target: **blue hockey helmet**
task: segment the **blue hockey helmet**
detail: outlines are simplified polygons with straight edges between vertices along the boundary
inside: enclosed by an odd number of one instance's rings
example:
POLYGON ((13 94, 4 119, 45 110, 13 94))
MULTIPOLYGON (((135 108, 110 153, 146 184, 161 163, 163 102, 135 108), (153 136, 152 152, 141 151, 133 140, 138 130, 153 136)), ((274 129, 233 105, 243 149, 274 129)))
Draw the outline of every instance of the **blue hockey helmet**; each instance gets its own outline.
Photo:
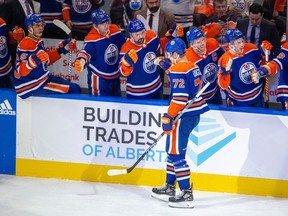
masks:
POLYGON ((201 38, 199 37, 204 37, 205 35, 200 29, 193 27, 191 30, 186 33, 186 38, 188 42, 189 43, 193 42, 195 40, 201 38))
POLYGON ((225 38, 228 43, 229 43, 240 38, 243 38, 244 40, 244 36, 243 34, 240 30, 236 29, 231 29, 227 31, 225 35, 225 38))
POLYGON ((139 20, 137 19, 133 19, 135 20, 131 20, 129 23, 128 29, 130 33, 133 33, 141 31, 145 29, 145 27, 143 23, 139 20))
POLYGON ((172 53, 171 54, 175 52, 180 55, 183 55, 184 54, 186 49, 186 45, 184 41, 183 40, 179 38, 176 38, 168 42, 166 46, 166 50, 164 50, 168 53, 172 53))
POLYGON ((93 11, 91 15, 93 24, 100 25, 98 24, 102 24, 110 20, 109 16, 108 16, 104 10, 100 9, 97 9, 93 11))
POLYGON ((42 17, 38 14, 32 14, 28 15, 25 19, 25 25, 28 30, 29 25, 30 26, 32 26, 37 23, 43 23, 45 26, 45 22, 42 17))

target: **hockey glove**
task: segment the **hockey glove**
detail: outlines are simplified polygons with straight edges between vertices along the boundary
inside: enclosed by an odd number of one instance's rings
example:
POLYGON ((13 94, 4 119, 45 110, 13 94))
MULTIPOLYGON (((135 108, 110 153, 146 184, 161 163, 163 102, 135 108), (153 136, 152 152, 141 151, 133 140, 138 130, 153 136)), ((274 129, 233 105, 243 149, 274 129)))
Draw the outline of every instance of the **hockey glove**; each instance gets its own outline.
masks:
POLYGON ((175 118, 173 118, 166 113, 162 116, 162 128, 165 134, 170 135, 171 132, 174 128, 175 127, 173 123, 174 119, 175 118))
POLYGON ((74 39, 69 38, 65 40, 64 40, 59 43, 59 46, 58 50, 59 54, 65 54, 69 52, 71 49, 71 51, 75 51, 76 49, 76 40, 74 39))
POLYGON ((75 68, 76 72, 81 73, 86 66, 86 63, 84 59, 83 58, 79 58, 75 60, 75 68))
POLYGON ((41 50, 36 53, 38 54, 33 54, 29 57, 28 62, 29 67, 34 68, 35 68, 39 65, 41 65, 41 64, 49 61, 49 57, 48 53, 43 50, 41 50))
POLYGON ((269 60, 272 48, 273 48, 272 44, 266 40, 264 40, 261 45, 261 55, 265 57, 265 61, 267 62, 269 60))
POLYGON ((122 61, 122 62, 126 67, 130 67, 132 66, 138 61, 138 57, 137 53, 135 49, 131 49, 123 56, 122 61))
POLYGON ((231 73, 231 69, 233 61, 231 57, 227 56, 224 56, 221 61, 220 66, 221 67, 220 71, 221 75, 229 75, 227 74, 231 73))
POLYGON ((184 31, 182 25, 178 24, 175 24, 171 29, 166 32, 165 36, 169 38, 169 39, 173 39, 177 37, 183 37, 184 33, 184 31))
POLYGON ((159 66, 159 67, 165 71, 169 69, 171 65, 171 61, 167 58, 162 57, 158 57, 154 59, 154 64, 159 66))
POLYGON ((23 39, 25 34, 23 29, 17 26, 14 26, 16 27, 12 29, 12 35, 13 39, 17 41, 18 42, 23 39))
POLYGON ((263 78, 264 78, 269 76, 271 72, 268 72, 271 70, 269 66, 265 65, 263 66, 262 66, 258 68, 251 73, 251 79, 253 83, 258 84, 260 79, 263 78))

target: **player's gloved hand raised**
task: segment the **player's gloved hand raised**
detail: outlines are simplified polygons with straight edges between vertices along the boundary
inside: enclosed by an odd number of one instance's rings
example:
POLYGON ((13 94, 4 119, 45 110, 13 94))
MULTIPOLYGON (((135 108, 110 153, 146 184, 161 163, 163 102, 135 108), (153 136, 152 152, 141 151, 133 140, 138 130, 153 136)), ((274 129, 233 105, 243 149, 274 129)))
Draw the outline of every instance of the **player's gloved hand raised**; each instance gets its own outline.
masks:
POLYGON ((137 53, 135 49, 130 49, 123 57, 122 59, 122 63, 127 67, 135 66, 133 65, 138 61, 138 57, 137 53))
POLYGON ((86 66, 86 63, 84 59, 82 58, 77 58, 75 61, 75 68, 76 72, 81 73, 86 66))
POLYGON ((12 29, 12 35, 13 39, 17 41, 18 42, 23 39, 25 34, 23 29, 21 27, 15 26, 16 27, 12 29))
POLYGON ((165 36, 169 38, 173 39, 177 37, 183 37, 184 33, 184 29, 183 29, 182 25, 178 24, 174 24, 172 28, 166 32, 165 36))
POLYGON ((160 57, 158 57, 154 59, 154 64, 159 66, 161 69, 165 70, 165 71, 169 69, 171 65, 171 61, 167 58, 165 58, 162 56, 160 57))
POLYGON ((258 68, 251 73, 251 78, 252 82, 256 84, 259 83, 259 80, 264 77, 268 77, 270 74, 270 70, 271 70, 269 66, 265 65, 263 66, 262 66, 258 68))
POLYGON ((36 54, 33 54, 29 57, 28 62, 29 67, 34 68, 38 67, 36 66, 43 64, 41 63, 49 62, 49 57, 48 53, 43 50, 38 51, 36 54))
POLYGON ((266 40, 264 40, 261 45, 261 46, 263 50, 270 50, 268 51, 272 50, 273 47, 271 43, 266 40))
POLYGON ((173 118, 166 113, 164 113, 164 116, 163 114, 161 121, 162 119, 162 128, 165 134, 170 135, 171 132, 174 128, 175 127, 173 123, 174 119, 175 118, 173 118))
POLYGON ((59 54, 65 54, 69 52, 71 49, 71 51, 75 51, 77 49, 76 46, 76 39, 69 38, 67 39, 66 39, 62 41, 59 43, 59 47, 58 50, 59 54))
POLYGON ((266 40, 264 40, 261 45, 261 54, 265 59, 266 62, 269 60, 272 48, 273 48, 272 44, 266 40))
POLYGON ((223 57, 220 63, 221 69, 220 71, 221 75, 227 75, 231 72, 231 68, 233 61, 233 59, 231 57, 227 56, 223 56, 223 57))

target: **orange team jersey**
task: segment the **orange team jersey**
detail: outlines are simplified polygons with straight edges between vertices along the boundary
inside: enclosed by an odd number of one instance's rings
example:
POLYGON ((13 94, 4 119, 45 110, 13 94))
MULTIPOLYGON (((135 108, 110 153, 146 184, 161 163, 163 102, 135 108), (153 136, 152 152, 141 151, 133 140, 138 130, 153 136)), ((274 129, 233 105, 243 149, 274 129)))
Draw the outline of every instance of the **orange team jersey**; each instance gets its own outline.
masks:
POLYGON ((209 86, 202 95, 202 97, 206 99, 207 100, 211 99, 217 92, 219 88, 218 87, 217 81, 218 73, 218 61, 221 56, 225 52, 223 48, 220 47, 218 42, 213 38, 207 38, 206 45, 206 52, 205 56, 200 56, 194 51, 192 47, 189 47, 186 51, 186 56, 188 60, 197 64, 199 68, 203 75, 203 79, 202 80, 204 86, 209 80, 210 84, 209 86))
MULTIPOLYGON (((169 75, 171 84, 171 99, 170 104, 168 109, 168 113, 171 117, 175 117, 183 109, 184 109, 188 101, 195 97, 197 93, 202 87, 202 74, 197 65, 192 62, 187 61, 185 62, 179 62, 169 68, 169 75)), ((208 106, 203 98, 201 96, 195 100, 182 116, 182 117, 189 116, 198 115, 203 113, 209 110, 208 106)))
POLYGON ((48 79, 49 73, 48 69, 48 65, 53 63, 61 58, 61 57, 57 50, 52 50, 47 52, 49 56, 49 61, 41 64, 32 66, 34 63, 32 60, 32 65, 31 64, 32 55, 36 55, 40 51, 45 51, 44 43, 41 39, 35 40, 30 37, 25 37, 18 45, 16 53, 16 66, 14 74, 14 81, 16 92, 19 96, 23 97, 27 97, 32 94, 39 89, 43 87, 48 79))
POLYGON ((202 0, 198 5, 196 0, 194 8, 194 13, 204 14, 207 17, 211 16, 214 12, 213 2, 212 4, 211 1, 212 0, 202 0))

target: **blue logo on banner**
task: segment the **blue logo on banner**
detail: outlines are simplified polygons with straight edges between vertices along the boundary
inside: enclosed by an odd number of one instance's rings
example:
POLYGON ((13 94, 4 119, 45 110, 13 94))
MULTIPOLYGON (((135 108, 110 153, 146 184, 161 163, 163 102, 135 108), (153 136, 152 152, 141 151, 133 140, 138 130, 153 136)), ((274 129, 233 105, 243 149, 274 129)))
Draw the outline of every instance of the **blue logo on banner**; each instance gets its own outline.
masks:
POLYGON ((15 91, 6 89, 0 89, 0 132, 1 136, 0 143, 0 174, 15 174, 15 167, 16 161, 15 163, 16 153, 16 95, 15 91))
POLYGON ((202 146, 204 147, 202 152, 197 152, 193 151, 191 147, 190 148, 188 144, 187 151, 187 155, 193 162, 196 166, 200 165, 221 149, 234 139, 236 138, 236 132, 225 132, 224 128, 218 123, 217 124, 216 119, 201 117, 201 119, 199 125, 194 129, 197 134, 197 136, 192 133, 191 133, 189 138, 195 146, 200 147, 198 146, 202 146), (212 145, 210 144, 213 143, 212 145))

